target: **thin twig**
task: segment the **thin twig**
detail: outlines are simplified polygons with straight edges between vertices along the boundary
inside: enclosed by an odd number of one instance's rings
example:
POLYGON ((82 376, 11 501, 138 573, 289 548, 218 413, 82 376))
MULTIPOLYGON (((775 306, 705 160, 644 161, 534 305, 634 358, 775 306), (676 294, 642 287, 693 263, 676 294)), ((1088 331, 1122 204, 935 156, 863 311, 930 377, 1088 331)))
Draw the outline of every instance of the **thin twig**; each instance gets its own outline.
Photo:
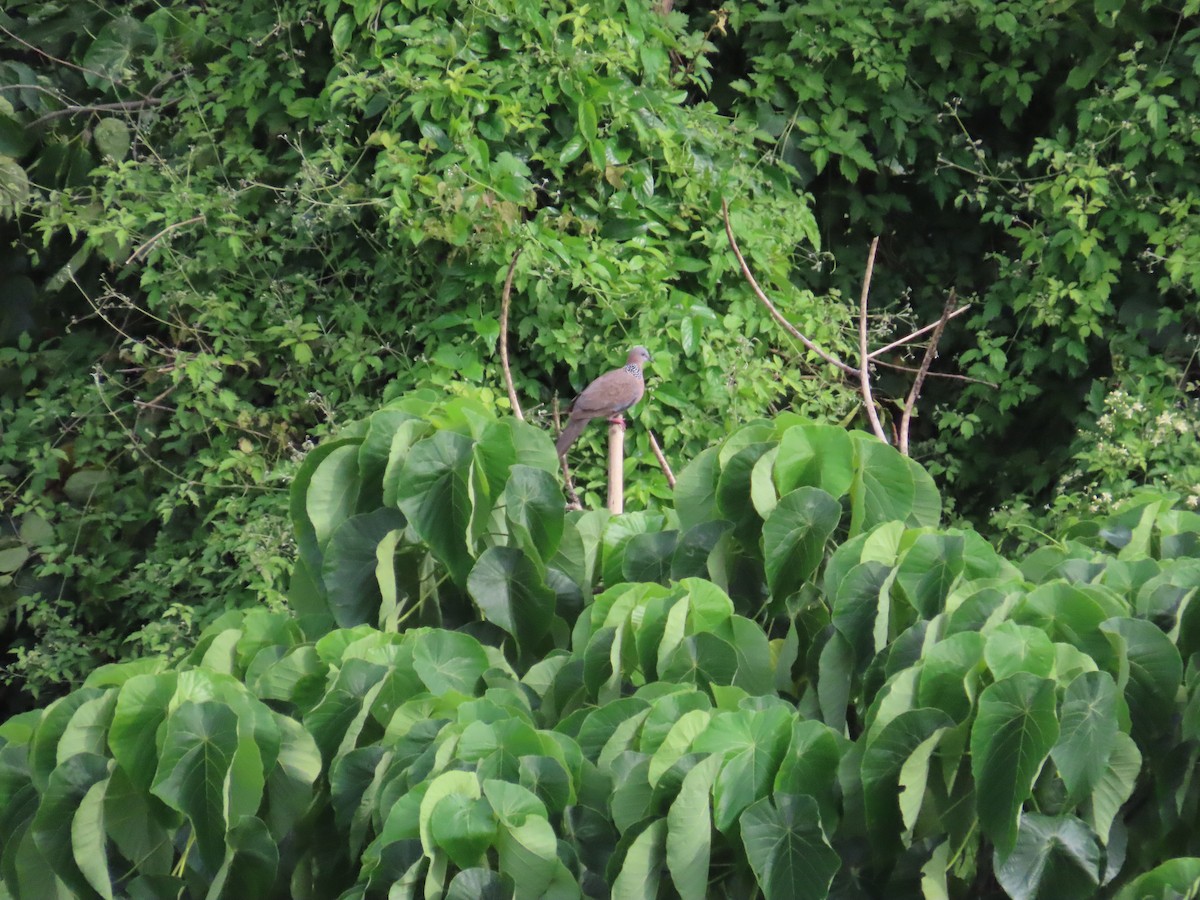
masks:
POLYGON ((46 59, 85 74, 89 74, 115 85, 120 83, 119 79, 115 79, 99 71, 87 68, 57 57, 26 41, 0 24, 0 31, 33 52, 46 59))
POLYGON ((514 386, 509 363, 507 343, 508 333, 508 323, 512 285, 517 261, 524 247, 518 247, 513 255, 508 270, 502 294, 500 321, 500 360, 510 403, 513 413, 518 420, 525 421, 514 386))
POLYGON ((46 113, 31 122, 28 127, 34 127, 57 117, 86 113, 113 111, 118 112, 126 112, 161 105, 165 102, 160 98, 151 97, 143 100, 107 103, 87 105, 70 105, 46 113))
POLYGON ((955 288, 951 288, 941 316, 936 323, 918 372, 913 382, 902 412, 899 430, 898 448, 903 455, 908 456, 909 434, 911 419, 925 379, 936 353, 945 326, 955 308, 957 301, 955 288))
MULTIPOLYGON (((566 460, 566 455, 562 454, 559 458, 564 478, 564 491, 568 499, 567 510, 582 510, 582 504, 575 490, 571 473, 566 460)), ((557 395, 553 398, 551 413, 555 433, 561 433, 560 421, 559 401, 557 395)))
POLYGON ((867 413, 873 430, 877 437, 885 443, 889 443, 876 411, 871 389, 869 368, 870 364, 867 348, 867 306, 870 286, 879 238, 876 236, 871 242, 860 300, 859 341, 860 359, 860 387, 867 413))
POLYGON ((124 265, 128 265, 141 257, 160 239, 173 230, 195 223, 205 221, 206 217, 203 213, 194 217, 168 226, 161 230, 135 249, 125 262, 124 265))
MULTIPOLYGON (((938 327, 940 319, 923 327, 883 347, 870 352, 868 357, 873 360, 890 350, 912 341, 938 327)), ((950 318, 954 318, 971 310, 971 305, 967 304, 956 309, 951 313, 950 318)))
POLYGON ((759 286, 739 248, 731 226, 727 201, 722 198, 722 210, 728 241, 745 277, 759 300, 767 309, 774 319, 791 335, 811 351, 815 353, 828 363, 835 366, 847 374, 857 378, 861 375, 860 371, 846 364, 819 347, 792 325, 779 311, 759 286))
POLYGON ((655 435, 650 429, 646 429, 652 450, 657 459, 670 487, 674 490, 676 483, 676 479, 666 458, 656 439, 655 435))
MULTIPOLYGON (((1000 385, 989 381, 959 374, 931 371, 926 374, 929 377, 960 381, 985 386, 996 390, 1000 385)), ((885 367, 893 370, 911 373, 916 373, 920 370, 914 367, 878 360, 873 360, 872 365, 885 367)))

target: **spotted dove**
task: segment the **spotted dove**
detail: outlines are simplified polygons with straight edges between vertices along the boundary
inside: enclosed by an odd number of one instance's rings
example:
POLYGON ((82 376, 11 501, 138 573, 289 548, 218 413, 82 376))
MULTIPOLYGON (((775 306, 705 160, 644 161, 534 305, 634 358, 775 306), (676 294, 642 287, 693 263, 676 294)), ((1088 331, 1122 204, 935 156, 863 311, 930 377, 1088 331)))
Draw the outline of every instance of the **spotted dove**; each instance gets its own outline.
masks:
POLYGON ((635 346, 630 350, 624 367, 610 371, 598 377, 581 392, 571 406, 569 419, 556 444, 558 454, 562 457, 578 437, 591 419, 606 415, 612 423, 624 422, 619 414, 637 403, 643 397, 644 385, 641 364, 653 360, 648 351, 643 346, 635 346))

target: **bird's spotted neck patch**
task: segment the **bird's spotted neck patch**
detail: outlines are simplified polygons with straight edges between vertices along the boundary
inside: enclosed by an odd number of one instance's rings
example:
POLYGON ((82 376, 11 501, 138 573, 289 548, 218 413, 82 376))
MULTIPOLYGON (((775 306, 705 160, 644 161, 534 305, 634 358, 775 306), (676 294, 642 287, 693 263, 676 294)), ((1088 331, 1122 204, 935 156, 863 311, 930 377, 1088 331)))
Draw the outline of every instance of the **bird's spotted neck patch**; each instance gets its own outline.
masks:
POLYGON ((634 363, 629 363, 624 366, 624 370, 634 376, 640 378, 643 376, 640 367, 634 363))

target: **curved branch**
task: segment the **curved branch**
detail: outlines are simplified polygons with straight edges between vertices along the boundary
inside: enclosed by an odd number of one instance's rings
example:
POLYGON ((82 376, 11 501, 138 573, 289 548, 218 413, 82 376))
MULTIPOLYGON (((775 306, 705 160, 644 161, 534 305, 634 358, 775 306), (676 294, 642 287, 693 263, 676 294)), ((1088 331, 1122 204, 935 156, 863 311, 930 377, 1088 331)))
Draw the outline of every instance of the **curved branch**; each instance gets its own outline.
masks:
POLYGON ((858 378, 862 376, 860 372, 830 354, 818 346, 803 334, 783 316, 759 286, 739 248, 731 226, 727 201, 722 197, 722 211, 727 237, 732 250, 738 261, 742 272, 759 300, 766 308, 775 320, 793 337, 802 343, 806 348, 815 353, 828 363, 837 367, 846 374, 858 378))
POLYGON ((652 431, 646 428, 651 448, 658 461, 670 487, 674 489, 676 485, 676 479, 670 466, 652 431))
POLYGON ((860 386, 867 413, 873 430, 877 437, 885 443, 889 443, 885 432, 881 425, 872 395, 869 372, 870 360, 867 349, 867 304, 875 259, 879 239, 877 235, 872 241, 869 252, 863 287, 860 298, 859 343, 860 355, 860 386))
MULTIPOLYGON (((939 327, 940 319, 882 347, 870 352, 869 358, 875 360, 881 355, 897 347, 910 342, 934 329, 939 327)), ((950 320, 971 310, 971 304, 967 304, 954 310, 949 316, 950 320)))
POLYGON ((912 415, 926 376, 934 358, 945 326, 952 314, 957 303, 956 290, 952 287, 941 316, 935 324, 932 335, 904 406, 901 418, 898 441, 900 452, 907 457, 909 442, 909 432, 912 415))
POLYGON ((509 363, 507 343, 509 311, 512 285, 517 261, 524 248, 519 246, 514 253, 507 274, 502 295, 500 323, 500 360, 508 395, 513 413, 518 420, 525 421, 517 396, 513 382, 509 363))

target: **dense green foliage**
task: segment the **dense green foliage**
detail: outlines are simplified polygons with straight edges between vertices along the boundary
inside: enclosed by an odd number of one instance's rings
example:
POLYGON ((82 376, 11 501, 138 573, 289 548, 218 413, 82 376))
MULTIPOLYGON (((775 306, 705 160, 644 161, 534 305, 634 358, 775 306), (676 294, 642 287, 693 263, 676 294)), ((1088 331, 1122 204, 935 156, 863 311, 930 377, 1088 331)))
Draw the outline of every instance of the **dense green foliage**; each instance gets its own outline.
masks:
MULTIPOLYGON (((974 307, 947 330, 938 367, 988 382, 930 381, 918 421, 917 454, 947 486, 951 508, 980 522, 1040 528, 1109 507, 1141 484, 1164 484, 1195 504, 1200 496, 1195 389, 1200 196, 1195 165, 1199 84, 1197 2, 750 2, 726 9, 685 4, 664 17, 653 3, 380 2, 53 3, 12 0, 0 15, 0 461, 0 627, 13 648, 3 678, 32 692, 76 682, 100 660, 183 647, 222 608, 282 600, 292 559, 282 486, 312 441, 412 386, 497 385, 498 285, 518 248, 512 336, 518 388, 545 426, 555 397, 567 397, 635 341, 649 344, 658 362, 642 415, 677 459, 688 458, 735 425, 785 407, 830 422, 855 414, 855 391, 776 329, 740 278, 717 215, 724 196, 753 269, 787 315, 828 350, 853 359, 852 311, 869 236, 884 235, 872 298, 872 334, 885 340, 934 317, 951 287, 974 307)), ((669 491, 649 466, 632 485, 634 501, 651 507, 669 491)), ((875 384, 883 398, 902 397, 910 375, 880 365, 875 384)))
POLYGON ((1196 767, 1200 748, 1200 515, 1171 508, 1175 496, 1145 495, 1113 517, 1090 520, 1014 564, 974 532, 940 526, 940 496, 921 467, 870 437, 786 415, 748 424, 696 458, 681 475, 673 509, 657 514, 564 513, 548 436, 472 401, 416 394, 393 403, 310 453, 292 485, 291 506, 300 557, 291 599, 299 614, 261 610, 225 614, 180 665, 153 658, 101 667, 73 694, 0 725, 0 895, 19 897, 616 897, 861 897, 1168 898, 1200 886, 1196 767))
MULTIPOLYGON (((716 423, 741 421, 791 397, 814 415, 845 414, 854 394, 840 385, 810 387, 793 351, 765 357, 756 342, 775 342, 767 316, 737 279, 716 214, 722 195, 732 196, 755 263, 814 334, 837 350, 846 316, 839 308, 807 304, 787 280, 792 256, 817 238, 806 200, 775 165, 764 165, 758 136, 688 95, 697 78, 672 67, 671 56, 696 57, 706 45, 683 20, 631 4, 375 4, 223 2, 108 10, 98 5, 9 4, 3 21, 33 47, 84 66, 39 77, 25 62, 4 64, 4 126, 34 180, 18 197, 20 238, 11 253, 21 301, 7 314, 6 338, 31 329, 4 352, 6 437, 0 459, 8 527, 33 529, 20 543, 28 558, 5 598, 39 638, 14 668, 35 685, 85 672, 95 652, 112 655, 168 638, 159 622, 121 648, 126 634, 179 604, 178 622, 278 592, 288 550, 273 473, 286 472, 309 436, 364 412, 389 384, 497 383, 498 283, 519 247, 513 337, 521 395, 539 402, 570 394, 635 340, 665 349, 647 411, 670 447, 698 447, 716 423), (63 116, 65 95, 96 109, 63 116), (86 320, 64 338, 57 334, 70 317, 86 320), (685 415, 700 404, 713 419, 685 415)), ((652 477, 633 489, 642 500, 667 488, 652 477)))
MULTIPOLYGON (((1195 376, 1200 282, 1200 183, 1194 160, 1200 145, 1200 4, 1111 1, 1059 4, 1030 0, 958 3, 815 0, 739 6, 730 42, 740 51, 739 64, 723 69, 734 111, 748 100, 758 124, 777 138, 776 153, 799 170, 802 183, 814 194, 823 243, 836 262, 827 285, 856 291, 863 245, 870 234, 891 234, 880 287, 933 318, 951 286, 975 299, 975 313, 944 342, 963 371, 999 386, 956 385, 934 417, 935 472, 946 471, 961 488, 961 503, 978 511, 1054 484, 1069 467, 1068 458, 1088 454, 1088 434, 1074 435, 1101 414, 1102 397, 1112 391, 1152 396, 1150 404, 1181 412, 1196 431, 1197 411, 1176 389, 1195 376)), ((1105 464, 1098 480, 1154 477, 1135 459, 1105 464)), ((1195 462, 1194 450, 1171 460, 1195 462)))

